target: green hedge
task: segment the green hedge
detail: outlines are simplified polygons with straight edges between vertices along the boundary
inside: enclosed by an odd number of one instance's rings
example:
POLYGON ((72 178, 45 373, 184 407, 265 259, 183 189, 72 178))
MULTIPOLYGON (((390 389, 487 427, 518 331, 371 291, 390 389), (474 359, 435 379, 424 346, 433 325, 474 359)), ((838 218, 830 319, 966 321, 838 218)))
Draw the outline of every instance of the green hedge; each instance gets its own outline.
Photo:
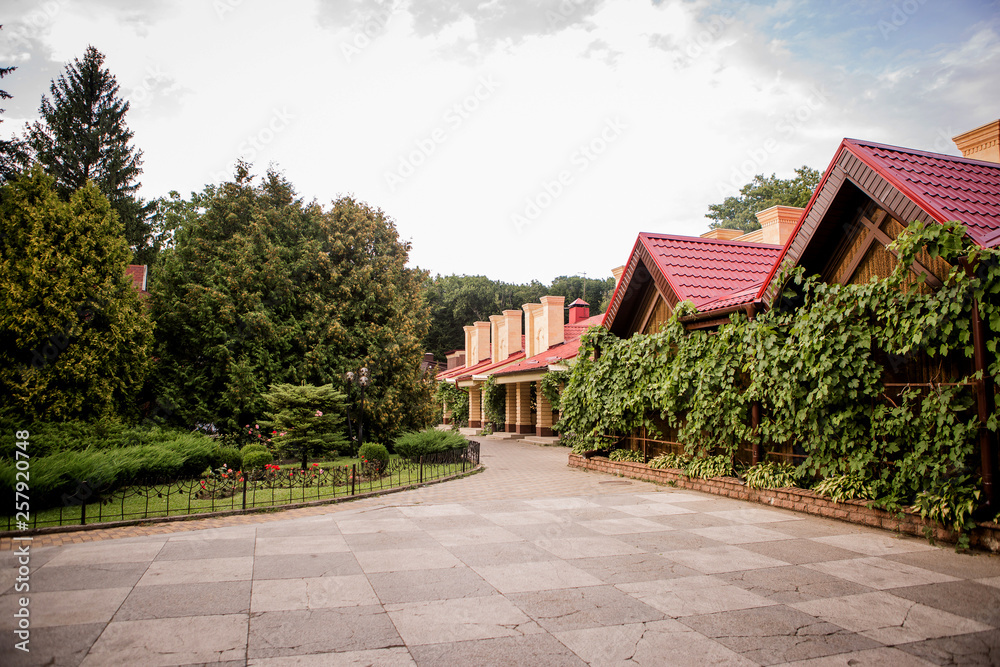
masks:
POLYGON ((397 437, 394 443, 394 450, 399 456, 413 460, 418 459, 423 455, 466 447, 467 442, 462 435, 454 431, 444 431, 433 429, 427 429, 422 431, 409 432, 397 437))
MULTIPOLYGON (((63 496, 74 496, 85 480, 92 489, 108 490, 145 479, 195 477, 207 468, 217 466, 223 460, 220 448, 209 438, 201 434, 151 429, 145 434, 139 429, 120 429, 112 433, 110 441, 93 435, 85 438, 91 445, 85 448, 80 446, 86 431, 80 424, 69 423, 62 427, 33 429, 29 438, 28 452, 29 493, 33 509, 37 510, 64 502, 63 496), (122 442, 121 436, 129 431, 138 436, 137 442, 153 442, 157 443, 116 446, 110 443, 122 442)), ((18 472, 13 456, 4 456, 0 461, 0 486, 9 497, 13 497, 18 472)))

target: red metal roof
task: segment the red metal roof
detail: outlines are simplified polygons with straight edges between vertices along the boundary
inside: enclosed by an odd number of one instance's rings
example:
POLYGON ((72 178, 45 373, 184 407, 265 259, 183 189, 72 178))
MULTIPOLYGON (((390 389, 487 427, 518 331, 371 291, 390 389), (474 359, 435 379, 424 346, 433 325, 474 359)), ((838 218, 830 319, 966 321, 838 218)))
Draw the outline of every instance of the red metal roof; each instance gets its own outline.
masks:
POLYGON ((604 316, 604 312, 590 317, 573 324, 568 324, 564 325, 564 342, 573 338, 577 338, 583 335, 590 326, 601 326, 604 316))
POLYGON ((481 365, 467 370, 467 372, 457 377, 455 381, 459 381, 471 379, 473 375, 478 375, 492 371, 495 369, 503 368, 524 358, 525 354, 523 350, 510 355, 506 360, 493 363, 487 363, 485 366, 481 365))
POLYGON ((464 365, 451 369, 446 370, 440 373, 435 376, 437 380, 441 381, 449 379, 456 379, 462 376, 469 375, 491 364, 491 359, 488 358, 469 368, 464 365))
POLYGON ((858 140, 845 138, 840 145, 806 207, 795 229, 786 242, 779 257, 758 291, 757 298, 762 298, 836 166, 844 150, 848 151, 870 167, 880 176, 939 222, 956 220, 964 224, 971 239, 983 247, 994 247, 1000 243, 1000 164, 858 140))
POLYGON ((958 220, 965 225, 970 238, 982 247, 992 247, 1000 243, 1000 164, 844 138, 841 146, 858 157, 939 222, 958 220))
POLYGON ((723 298, 733 296, 761 283, 770 271, 781 252, 781 246, 706 238, 640 233, 639 242, 643 243, 680 301, 690 300, 700 309, 705 305, 723 298))
MULTIPOLYGON (((549 365, 575 357, 579 351, 580 343, 580 335, 570 340, 554 346, 545 351, 511 366, 502 369, 491 374, 497 376, 546 370, 549 365)), ((603 318, 603 314, 599 317, 603 318)))

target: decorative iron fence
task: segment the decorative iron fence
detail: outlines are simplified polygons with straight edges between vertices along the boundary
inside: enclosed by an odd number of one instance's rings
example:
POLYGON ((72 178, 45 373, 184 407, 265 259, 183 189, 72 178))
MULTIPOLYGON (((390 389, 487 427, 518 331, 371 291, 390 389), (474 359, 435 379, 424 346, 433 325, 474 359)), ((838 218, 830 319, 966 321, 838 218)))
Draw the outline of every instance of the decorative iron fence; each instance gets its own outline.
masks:
POLYGON ((391 458, 382 470, 371 464, 289 470, 273 466, 247 474, 237 471, 195 479, 145 480, 127 487, 108 489, 89 481, 82 481, 72 495, 64 494, 60 505, 31 514, 29 522, 16 521, 14 516, 6 516, 6 531, 40 528, 50 526, 77 525, 209 513, 291 505, 327 500, 418 484, 470 471, 480 464, 480 447, 478 442, 471 442, 465 448, 425 455, 417 459, 391 458))

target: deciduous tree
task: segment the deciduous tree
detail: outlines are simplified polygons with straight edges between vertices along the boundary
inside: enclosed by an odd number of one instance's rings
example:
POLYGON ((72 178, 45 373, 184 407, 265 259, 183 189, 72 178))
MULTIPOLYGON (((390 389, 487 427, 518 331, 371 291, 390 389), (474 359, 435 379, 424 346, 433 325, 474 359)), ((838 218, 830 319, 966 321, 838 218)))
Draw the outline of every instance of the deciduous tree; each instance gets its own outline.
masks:
POLYGON ((795 170, 796 176, 790 179, 778 179, 775 174, 766 177, 762 174, 755 175, 753 180, 742 187, 738 197, 726 197, 721 204, 711 204, 706 216, 712 220, 711 228, 738 229, 747 232, 761 228, 755 214, 775 205, 803 207, 807 204, 821 177, 822 173, 805 165, 795 170))

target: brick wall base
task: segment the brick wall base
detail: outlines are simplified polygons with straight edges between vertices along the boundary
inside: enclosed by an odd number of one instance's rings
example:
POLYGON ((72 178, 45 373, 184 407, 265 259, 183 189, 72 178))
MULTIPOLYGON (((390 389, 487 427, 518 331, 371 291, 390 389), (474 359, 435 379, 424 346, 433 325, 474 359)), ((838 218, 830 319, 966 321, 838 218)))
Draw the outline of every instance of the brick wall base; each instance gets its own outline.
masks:
MULTIPOLYGON (((574 467, 733 498, 879 528, 922 537, 926 536, 925 529, 929 528, 935 541, 953 543, 957 542, 957 534, 910 512, 895 514, 880 509, 867 507, 864 501, 851 500, 838 503, 810 491, 795 488, 761 489, 747 487, 738 480, 730 477, 708 479, 690 478, 676 469, 652 469, 644 464, 633 462, 613 462, 604 457, 585 458, 576 454, 569 454, 569 466, 574 467)), ((1000 524, 980 523, 969 536, 972 546, 1000 553, 1000 524)))

